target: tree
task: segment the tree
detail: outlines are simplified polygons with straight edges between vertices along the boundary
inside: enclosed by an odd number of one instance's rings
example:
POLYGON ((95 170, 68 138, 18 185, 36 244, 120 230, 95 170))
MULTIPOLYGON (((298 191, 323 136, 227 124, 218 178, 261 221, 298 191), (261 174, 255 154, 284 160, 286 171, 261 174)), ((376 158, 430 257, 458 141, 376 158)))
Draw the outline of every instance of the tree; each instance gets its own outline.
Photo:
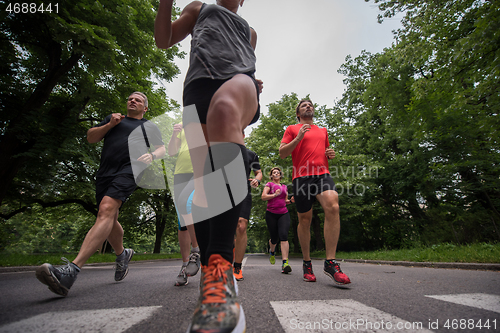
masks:
MULTIPOLYGON (((156 0, 106 0, 98 1, 80 0, 59 6, 57 11, 38 13, 24 13, 6 12, 6 1, 0 1, 2 9, 0 20, 0 121, 2 125, 0 141, 0 177, 2 181, 0 188, 0 205, 6 197, 15 198, 22 194, 25 200, 30 200, 30 190, 52 180, 54 168, 67 161, 67 155, 61 154, 61 146, 75 139, 85 146, 84 134, 89 127, 112 112, 123 112, 126 98, 133 91, 142 91, 147 94, 150 104, 149 114, 153 117, 170 109, 163 89, 157 88, 154 77, 170 81, 179 71, 172 61, 175 56, 182 56, 176 46, 165 51, 155 47, 153 37, 156 0)), ((43 1, 36 0, 37 7, 43 1)), ((10 216, 8 212, 2 216, 10 216)))

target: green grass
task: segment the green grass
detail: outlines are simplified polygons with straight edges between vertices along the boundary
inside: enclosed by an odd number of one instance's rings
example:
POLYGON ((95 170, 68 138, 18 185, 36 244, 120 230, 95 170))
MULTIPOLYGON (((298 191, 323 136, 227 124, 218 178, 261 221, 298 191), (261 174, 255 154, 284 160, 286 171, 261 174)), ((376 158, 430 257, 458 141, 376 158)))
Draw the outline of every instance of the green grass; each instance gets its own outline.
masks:
MULTIPOLYGON (((369 252, 337 252, 337 259, 352 259, 375 260, 398 261, 423 262, 447 262, 470 263, 500 263, 500 243, 493 244, 483 243, 478 244, 464 245, 445 244, 435 245, 428 247, 420 247, 411 249, 389 250, 380 250, 369 252)), ((325 251, 312 253, 311 256, 325 258, 325 251)))
MULTIPOLYGON (((411 249, 391 250, 380 250, 369 252, 337 252, 337 259, 352 259, 375 260, 425 262, 500 263, 500 243, 493 244, 483 243, 467 245, 441 244, 428 247, 419 247, 411 249)), ((76 257, 75 253, 71 254, 35 254, 31 255, 11 254, 4 254, 0 255, 0 267, 25 266, 37 266, 46 262, 54 264, 62 264, 61 257, 65 257, 71 261, 76 257)), ((180 254, 141 254, 135 253, 132 261, 181 258, 180 254)), ((86 263, 113 263, 116 257, 114 254, 94 254, 86 263)), ((311 253, 311 257, 320 258, 325 258, 325 251, 311 253)), ((293 256, 300 256, 300 254, 296 254, 293 256)))

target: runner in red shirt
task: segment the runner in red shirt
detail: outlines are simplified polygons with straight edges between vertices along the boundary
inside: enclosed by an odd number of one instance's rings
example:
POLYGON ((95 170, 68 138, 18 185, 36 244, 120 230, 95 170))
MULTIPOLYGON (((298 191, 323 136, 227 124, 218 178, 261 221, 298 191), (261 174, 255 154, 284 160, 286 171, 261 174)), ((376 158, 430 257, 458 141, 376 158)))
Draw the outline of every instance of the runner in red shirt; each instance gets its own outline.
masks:
POLYGON ((296 109, 296 113, 299 124, 288 126, 285 132, 279 149, 280 157, 283 159, 292 154, 293 170, 293 196, 299 217, 298 235, 303 255, 304 281, 315 282, 316 278, 313 272, 310 255, 310 228, 312 220, 312 209, 313 203, 317 199, 325 212, 324 231, 326 258, 324 265, 324 273, 336 283, 341 285, 350 284, 350 279, 341 270, 339 265, 336 261, 336 249, 340 233, 339 200, 335 185, 330 175, 329 170, 328 160, 335 158, 335 151, 329 147, 328 133, 326 129, 313 124, 314 110, 313 103, 309 100, 301 100, 296 109))

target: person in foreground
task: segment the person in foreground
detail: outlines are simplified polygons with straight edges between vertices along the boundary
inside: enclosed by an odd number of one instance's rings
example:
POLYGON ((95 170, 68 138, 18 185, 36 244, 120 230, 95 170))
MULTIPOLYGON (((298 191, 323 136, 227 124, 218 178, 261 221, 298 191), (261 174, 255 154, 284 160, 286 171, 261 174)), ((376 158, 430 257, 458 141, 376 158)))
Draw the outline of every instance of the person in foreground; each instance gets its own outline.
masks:
POLYGON ((289 248, 288 237, 288 233, 290 225, 290 217, 286 205, 292 203, 288 199, 288 190, 286 184, 281 184, 281 180, 284 175, 279 167, 275 167, 271 169, 269 174, 271 181, 266 183, 260 199, 267 201, 267 208, 265 217, 267 226, 271 237, 269 241, 270 249, 270 263, 274 265, 275 263, 275 249, 279 240, 280 244, 282 256, 282 273, 285 274, 291 273, 292 269, 288 261, 289 248))
POLYGON ((143 164, 142 170, 155 159, 162 158, 165 154, 165 149, 160 132, 154 124, 142 118, 148 107, 147 97, 142 92, 134 92, 127 99, 127 116, 118 113, 114 113, 106 117, 102 122, 88 130, 87 139, 89 143, 96 143, 104 139, 100 165, 96 178, 96 195, 98 212, 95 224, 88 232, 77 256, 73 262, 63 258, 67 262, 66 266, 56 268, 47 262, 36 269, 36 276, 39 281, 48 286, 51 291, 62 296, 66 296, 86 261, 98 250, 107 239, 117 255, 115 266, 115 281, 122 281, 128 273, 128 265, 134 254, 133 249, 125 249, 123 245, 123 228, 118 221, 119 209, 136 188, 139 179, 134 177, 133 164, 143 164), (148 141, 156 148, 153 152, 149 153, 145 143, 146 132, 148 141), (132 140, 132 132, 137 133, 138 140, 132 140))
POLYGON ((257 34, 237 12, 244 0, 218 0, 216 4, 205 4, 199 1, 190 2, 175 21, 171 21, 173 0, 161 0, 155 22, 155 41, 158 48, 167 49, 191 35, 190 65, 184 82, 183 99, 183 124, 192 160, 195 189, 192 206, 192 215, 201 256, 200 296, 188 332, 244 332, 246 328, 245 315, 237 295, 237 283, 233 275, 233 243, 242 202, 248 193, 246 172, 248 164, 242 133, 245 127, 258 120, 259 112, 259 94, 263 84, 254 78, 256 58, 254 50, 256 45, 257 34))
POLYGON ((256 153, 249 149, 247 149, 247 156, 249 164, 249 169, 247 170, 248 186, 249 188, 247 197, 245 198, 239 215, 238 224, 236 231, 234 254, 233 272, 237 281, 244 281, 242 267, 242 263, 247 245, 247 231, 252 205, 252 199, 251 188, 256 188, 259 186, 262 179, 262 173, 258 156, 256 153), (252 170, 254 173, 254 179, 249 177, 252 170))
POLYGON ((343 285, 351 283, 347 275, 343 273, 336 259, 336 250, 340 232, 339 201, 335 185, 330 175, 328 160, 335 158, 335 151, 329 147, 328 134, 326 128, 321 128, 314 124, 314 106, 310 100, 301 100, 296 109, 296 114, 299 124, 287 126, 280 145, 279 153, 282 160, 292 154, 293 172, 293 195, 298 214, 299 223, 298 228, 298 235, 303 255, 303 279, 308 282, 315 282, 316 278, 313 272, 310 255, 310 228, 312 220, 312 209, 314 201, 318 200, 324 211, 325 218, 324 225, 324 233, 326 252, 326 259, 324 263, 324 273, 331 278, 336 284, 343 285))

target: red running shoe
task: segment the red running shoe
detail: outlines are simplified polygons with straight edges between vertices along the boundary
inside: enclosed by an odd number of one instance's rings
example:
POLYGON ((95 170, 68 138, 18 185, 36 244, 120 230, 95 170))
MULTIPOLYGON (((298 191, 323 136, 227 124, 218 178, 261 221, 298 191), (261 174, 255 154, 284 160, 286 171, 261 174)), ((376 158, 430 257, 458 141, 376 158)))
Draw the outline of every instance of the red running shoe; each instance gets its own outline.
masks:
POLYGON ((313 272, 312 265, 311 263, 308 264, 304 263, 303 266, 303 270, 304 274, 303 277, 304 281, 309 282, 316 282, 316 278, 313 272))
POLYGON ((350 284, 351 282, 348 276, 342 272, 341 268, 336 260, 325 260, 324 269, 324 273, 332 279, 335 283, 339 285, 343 285, 350 284))

